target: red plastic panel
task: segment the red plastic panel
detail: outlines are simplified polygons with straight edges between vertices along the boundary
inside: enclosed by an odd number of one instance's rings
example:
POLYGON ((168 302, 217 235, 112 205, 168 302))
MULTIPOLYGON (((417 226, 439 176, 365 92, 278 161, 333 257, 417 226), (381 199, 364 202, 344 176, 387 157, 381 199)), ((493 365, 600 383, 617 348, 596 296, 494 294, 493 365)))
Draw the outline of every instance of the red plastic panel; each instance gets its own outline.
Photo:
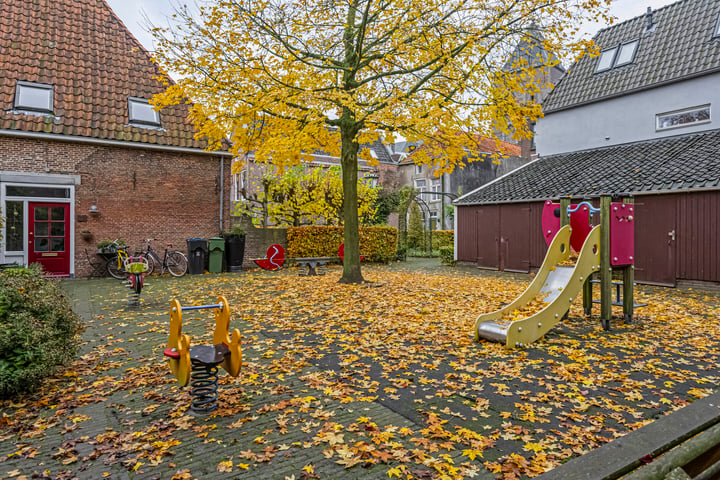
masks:
POLYGON ((571 248, 576 252, 580 252, 584 243, 592 228, 589 222, 589 211, 587 206, 584 205, 576 211, 570 214, 570 225, 572 230, 570 240, 571 248))
POLYGON ((548 247, 560 228, 560 204, 547 200, 544 205, 542 216, 542 224, 543 236, 545 240, 548 247))
POLYGON ((285 261, 285 253, 284 249, 281 245, 277 244, 273 244, 268 248, 267 253, 267 258, 263 259, 255 259, 254 262, 259 266, 264 269, 269 270, 277 270, 281 268, 285 261))
POLYGON ((611 265, 630 265, 634 263, 634 210, 635 208, 633 204, 625 204, 618 202, 612 202, 610 208, 610 259, 611 265))

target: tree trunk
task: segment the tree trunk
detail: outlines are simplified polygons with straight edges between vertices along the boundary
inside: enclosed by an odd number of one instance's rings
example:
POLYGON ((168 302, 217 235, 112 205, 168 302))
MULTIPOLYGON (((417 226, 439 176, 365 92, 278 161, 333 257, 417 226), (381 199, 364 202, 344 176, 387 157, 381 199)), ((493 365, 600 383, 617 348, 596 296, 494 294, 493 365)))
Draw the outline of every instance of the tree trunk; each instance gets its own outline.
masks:
POLYGON ((357 188, 358 172, 357 155, 359 148, 359 144, 356 138, 355 125, 342 124, 340 129, 342 146, 341 156, 343 191, 344 247, 344 263, 343 274, 339 283, 362 283, 364 279, 361 272, 360 263, 359 238, 358 197, 357 188))

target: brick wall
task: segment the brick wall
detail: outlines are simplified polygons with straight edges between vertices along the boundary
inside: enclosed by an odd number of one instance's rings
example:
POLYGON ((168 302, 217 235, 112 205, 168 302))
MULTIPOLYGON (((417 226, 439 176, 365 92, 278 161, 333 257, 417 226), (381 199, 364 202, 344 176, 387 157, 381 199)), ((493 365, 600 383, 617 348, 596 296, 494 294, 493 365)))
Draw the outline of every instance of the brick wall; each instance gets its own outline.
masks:
POLYGON ((98 146, 74 143, 0 137, 0 170, 46 174, 81 175, 81 184, 75 187, 75 276, 85 276, 90 272, 84 250, 94 253, 98 242, 103 239, 123 238, 134 248, 144 247, 142 240, 146 238, 157 238, 153 248, 163 251, 165 242, 173 243, 173 247, 186 252, 186 238, 217 236, 220 231, 220 196, 224 180, 224 226, 229 225, 230 191, 230 157, 224 157, 224 179, 220 179, 220 157, 140 149, 98 146), (81 234, 84 229, 92 232, 92 238, 86 241, 81 234), (91 205, 97 205, 100 214, 88 214, 91 205))
POLYGON ((242 226, 246 233, 244 257, 243 258, 243 269, 258 267, 251 259, 265 258, 269 246, 273 244, 280 244, 287 250, 287 228, 258 228, 253 225, 251 219, 247 216, 238 216, 232 218, 231 224, 234 225, 238 224, 242 226))

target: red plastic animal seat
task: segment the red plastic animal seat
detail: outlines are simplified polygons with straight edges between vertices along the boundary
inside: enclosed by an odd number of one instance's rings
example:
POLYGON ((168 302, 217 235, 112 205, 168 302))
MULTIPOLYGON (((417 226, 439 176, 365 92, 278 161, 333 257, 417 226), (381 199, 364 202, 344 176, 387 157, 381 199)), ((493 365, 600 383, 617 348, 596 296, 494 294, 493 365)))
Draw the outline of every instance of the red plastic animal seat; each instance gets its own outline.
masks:
POLYGON ((254 259, 253 261, 260 267, 267 270, 279 270, 285 262, 285 250, 280 244, 273 244, 267 249, 266 258, 260 259, 254 259))
MULTIPOLYGON (((344 243, 341 243, 338 250, 338 255, 340 258, 342 263, 343 261, 344 263, 344 243)), ((366 255, 360 255, 360 260, 362 261, 365 257, 366 259, 366 255)))

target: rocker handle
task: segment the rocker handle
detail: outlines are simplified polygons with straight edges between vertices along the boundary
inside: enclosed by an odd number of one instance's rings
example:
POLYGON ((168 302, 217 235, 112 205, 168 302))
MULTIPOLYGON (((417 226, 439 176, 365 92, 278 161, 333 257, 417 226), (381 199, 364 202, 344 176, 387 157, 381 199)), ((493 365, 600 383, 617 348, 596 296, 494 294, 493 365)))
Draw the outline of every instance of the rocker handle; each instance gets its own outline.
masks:
POLYGON ((181 311, 196 310, 208 309, 217 308, 221 310, 223 309, 223 305, 224 304, 220 303, 219 304, 203 305, 195 306, 191 306, 181 307, 181 311))

